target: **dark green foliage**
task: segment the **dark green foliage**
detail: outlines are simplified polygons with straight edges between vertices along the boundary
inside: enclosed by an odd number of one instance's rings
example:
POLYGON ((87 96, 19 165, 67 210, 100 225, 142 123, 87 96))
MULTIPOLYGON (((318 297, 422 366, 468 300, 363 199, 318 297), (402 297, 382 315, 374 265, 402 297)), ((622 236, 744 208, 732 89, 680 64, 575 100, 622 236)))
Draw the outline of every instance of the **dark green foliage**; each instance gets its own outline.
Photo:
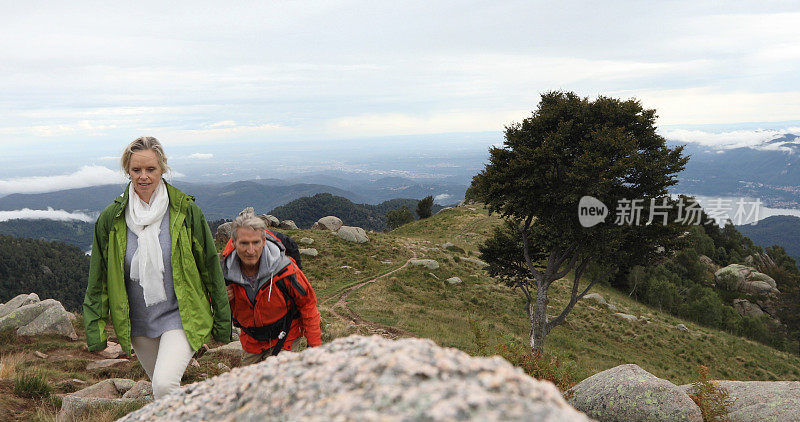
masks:
MULTIPOLYGON (((404 206, 410 209, 417 206, 418 201, 413 199, 393 199, 377 205, 363 204, 356 204, 345 198, 325 193, 321 193, 310 197, 305 197, 297 199, 285 205, 273 209, 268 213, 282 220, 291 219, 301 228, 309 228, 320 218, 330 215, 334 215, 340 218, 345 225, 361 227, 367 230, 383 231, 387 228, 386 217, 387 212, 404 206)), ((433 209, 438 211, 442 206, 434 205, 433 209)))
POLYGON ((433 197, 429 195, 418 202, 416 210, 416 214, 420 219, 424 219, 429 217, 432 215, 433 197))
POLYGON ((784 253, 789 255, 795 261, 800 259, 800 242, 796 242, 800 235, 800 218, 796 216, 772 216, 759 221, 754 225, 743 225, 738 227, 738 230, 759 245, 765 247, 771 245, 780 245, 785 249, 784 253))
POLYGON ((5 302, 20 294, 37 293, 41 299, 52 298, 61 302, 66 309, 73 311, 80 310, 83 300, 88 276, 89 258, 81 249, 73 245, 34 239, 15 238, 10 236, 0 235, 0 302, 5 302))
POLYGON ((404 205, 397 209, 393 210, 386 213, 387 226, 391 229, 395 229, 403 225, 414 221, 414 218, 411 212, 407 206, 404 205))
POLYGON ((36 220, 28 220, 17 219, 0 222, 0 234, 9 235, 16 237, 38 239, 53 241, 72 244, 77 246, 83 250, 87 251, 91 249, 93 235, 94 223, 78 221, 57 221, 40 219, 36 220))

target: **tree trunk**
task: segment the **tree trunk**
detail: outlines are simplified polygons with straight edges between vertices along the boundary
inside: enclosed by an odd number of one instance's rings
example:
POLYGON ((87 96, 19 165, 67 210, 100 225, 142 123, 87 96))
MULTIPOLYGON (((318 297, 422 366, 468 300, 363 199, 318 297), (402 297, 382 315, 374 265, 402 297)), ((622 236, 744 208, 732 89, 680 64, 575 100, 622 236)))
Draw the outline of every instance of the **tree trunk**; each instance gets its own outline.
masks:
POLYGON ((544 352, 544 345, 545 337, 547 334, 546 330, 547 318, 546 311, 548 302, 547 291, 543 288, 537 288, 536 295, 536 303, 535 301, 533 312, 528 312, 531 317, 530 343, 533 350, 540 352, 544 352))

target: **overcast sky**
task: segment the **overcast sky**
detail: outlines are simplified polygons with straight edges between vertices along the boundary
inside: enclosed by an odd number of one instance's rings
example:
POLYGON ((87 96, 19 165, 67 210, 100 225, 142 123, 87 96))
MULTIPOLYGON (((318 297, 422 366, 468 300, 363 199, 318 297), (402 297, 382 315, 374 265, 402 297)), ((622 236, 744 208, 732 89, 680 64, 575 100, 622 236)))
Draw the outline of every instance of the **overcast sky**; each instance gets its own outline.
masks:
POLYGON ((567 89, 589 97, 600 95, 640 99, 646 107, 657 109, 664 132, 713 143, 719 133, 747 122, 760 122, 736 133, 737 139, 753 138, 754 129, 800 127, 800 7, 794 2, 603 1, 270 1, 222 3, 202 1, 73 2, 1 1, 0 18, 0 167, 31 161, 37 163, 19 167, 19 177, 52 175, 53 162, 61 164, 58 171, 79 172, 83 165, 117 168, 107 157, 116 157, 125 144, 140 135, 153 135, 194 161, 211 159, 209 145, 317 143, 334 140, 339 148, 370 149, 379 137, 459 132, 494 133, 499 140, 505 124, 527 117, 542 92, 567 89))

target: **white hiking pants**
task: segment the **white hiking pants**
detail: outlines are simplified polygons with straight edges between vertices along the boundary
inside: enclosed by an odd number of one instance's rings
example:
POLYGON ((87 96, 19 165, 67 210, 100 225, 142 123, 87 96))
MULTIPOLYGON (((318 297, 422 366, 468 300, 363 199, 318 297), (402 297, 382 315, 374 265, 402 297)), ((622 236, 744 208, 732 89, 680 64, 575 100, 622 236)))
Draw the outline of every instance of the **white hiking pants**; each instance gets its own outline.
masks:
POLYGON ((132 346, 140 363, 146 372, 152 383, 154 397, 156 400, 180 388, 180 381, 194 353, 186 337, 183 329, 165 331, 159 338, 153 338, 137 336, 131 338, 132 346))

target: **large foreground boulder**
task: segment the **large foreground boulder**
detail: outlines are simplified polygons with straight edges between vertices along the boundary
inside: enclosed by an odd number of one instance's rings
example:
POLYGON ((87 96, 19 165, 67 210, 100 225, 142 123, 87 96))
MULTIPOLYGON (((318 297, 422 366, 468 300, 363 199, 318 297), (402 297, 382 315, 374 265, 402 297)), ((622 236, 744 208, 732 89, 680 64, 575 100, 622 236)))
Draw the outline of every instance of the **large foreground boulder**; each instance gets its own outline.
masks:
POLYGON ((552 383, 535 380, 501 358, 475 358, 455 349, 441 348, 430 340, 418 339, 390 340, 376 336, 370 337, 352 336, 338 339, 321 347, 308 349, 300 353, 282 353, 259 364, 242 367, 205 381, 194 384, 127 415, 122 421, 181 420, 248 420, 252 421, 291 420, 385 420, 389 421, 408 420, 447 421, 453 420, 554 421, 589 421, 587 417, 569 406, 552 383))
POLYGON ((50 334, 61 335, 69 338, 73 340, 77 340, 77 335, 72 324, 70 313, 66 311, 61 303, 53 299, 45 299, 47 300, 30 303, 26 305, 18 307, 0 318, 0 329, 10 327, 15 328, 18 335, 31 336, 50 334))
MULTIPOLYGON (((734 401, 729 407, 728 420, 735 422, 768 421, 800 421, 800 381, 737 381, 719 380, 714 382, 726 390, 734 401)), ((690 392, 693 384, 679 386, 683 391, 690 392)))
POLYGON ((572 388, 569 403, 589 416, 602 422, 609 421, 642 422, 703 421, 700 409, 682 389, 668 381, 658 378, 634 364, 627 364, 618 366, 596 374, 586 379, 572 388))

